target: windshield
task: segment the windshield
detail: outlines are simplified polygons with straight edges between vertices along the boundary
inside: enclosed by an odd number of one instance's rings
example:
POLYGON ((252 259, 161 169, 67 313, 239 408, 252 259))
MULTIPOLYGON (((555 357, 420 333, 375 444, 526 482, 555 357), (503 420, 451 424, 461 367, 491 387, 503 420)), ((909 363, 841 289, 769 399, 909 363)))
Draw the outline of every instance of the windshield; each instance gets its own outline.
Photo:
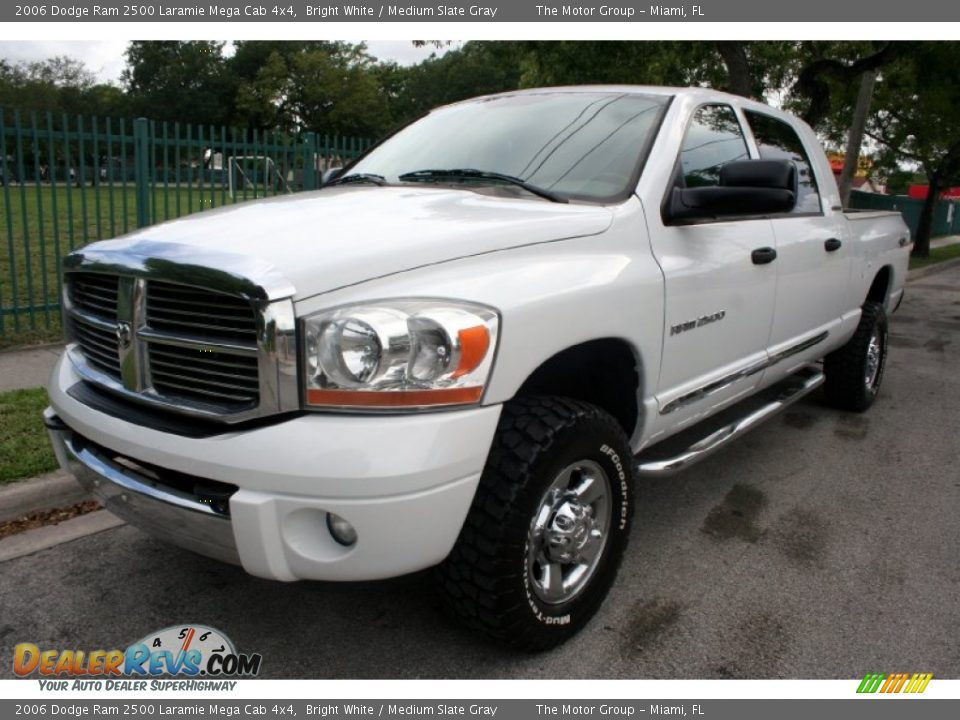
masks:
MULTIPOLYGON (((425 177, 411 179, 400 176, 427 170, 469 169, 515 177, 534 187, 567 197, 597 201, 610 200, 629 191, 636 169, 670 97, 609 92, 548 92, 496 97, 439 109, 398 132, 348 170, 347 176, 362 173, 381 176, 388 183, 409 181, 456 182, 455 178, 425 177)), ((491 184, 492 180, 466 177, 458 182, 491 184)))

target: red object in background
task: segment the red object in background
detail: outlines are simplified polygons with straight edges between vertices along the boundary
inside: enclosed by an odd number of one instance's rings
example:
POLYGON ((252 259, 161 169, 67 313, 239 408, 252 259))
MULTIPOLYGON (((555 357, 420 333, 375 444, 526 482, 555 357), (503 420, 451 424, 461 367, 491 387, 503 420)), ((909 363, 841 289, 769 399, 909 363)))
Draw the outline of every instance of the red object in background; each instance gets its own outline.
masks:
MULTIPOLYGON (((919 185, 911 184, 908 188, 908 197, 915 199, 926 199, 929 189, 929 185, 919 185)), ((960 199, 960 187, 952 187, 941 190, 940 198, 956 199, 960 199)))

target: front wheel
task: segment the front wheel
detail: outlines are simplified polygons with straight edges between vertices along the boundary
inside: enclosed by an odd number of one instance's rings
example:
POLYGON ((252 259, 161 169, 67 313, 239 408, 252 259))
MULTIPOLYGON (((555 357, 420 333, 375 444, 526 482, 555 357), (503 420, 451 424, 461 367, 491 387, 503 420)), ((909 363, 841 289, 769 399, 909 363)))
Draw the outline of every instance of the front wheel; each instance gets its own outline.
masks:
POLYGON ((510 645, 532 651, 557 646, 581 629, 598 609, 615 578, 629 532, 631 517, 632 455, 624 431, 610 415, 595 406, 563 398, 531 396, 506 403, 477 493, 454 549, 438 570, 439 587, 452 610, 472 627, 510 645))
POLYGON ((824 386, 826 398, 829 404, 840 409, 863 412, 872 405, 878 394, 885 366, 888 340, 887 318, 882 303, 869 302, 864 304, 857 329, 847 344, 827 356, 824 362, 825 382, 824 386))

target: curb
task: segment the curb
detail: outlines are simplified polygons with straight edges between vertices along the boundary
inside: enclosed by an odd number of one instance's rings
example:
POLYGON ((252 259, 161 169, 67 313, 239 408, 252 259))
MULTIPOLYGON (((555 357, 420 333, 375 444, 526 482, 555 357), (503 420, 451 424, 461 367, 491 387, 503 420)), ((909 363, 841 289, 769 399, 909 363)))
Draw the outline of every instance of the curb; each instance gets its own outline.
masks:
POLYGON ((0 522, 16 519, 32 512, 46 510, 59 507, 68 507, 91 497, 72 475, 63 470, 27 480, 15 482, 0 489, 0 522))
POLYGON ((912 281, 934 274, 952 269, 960 266, 960 258, 954 258, 923 267, 908 271, 907 281, 912 281))
POLYGON ((59 351, 64 349, 65 345, 64 340, 44 343, 34 344, 10 347, 0 350, 0 356, 20 353, 24 352, 49 350, 54 351, 59 351))
POLYGON ((0 563, 51 548, 55 546, 114 528, 125 523, 107 510, 99 510, 55 524, 37 528, 13 535, 0 541, 0 563))

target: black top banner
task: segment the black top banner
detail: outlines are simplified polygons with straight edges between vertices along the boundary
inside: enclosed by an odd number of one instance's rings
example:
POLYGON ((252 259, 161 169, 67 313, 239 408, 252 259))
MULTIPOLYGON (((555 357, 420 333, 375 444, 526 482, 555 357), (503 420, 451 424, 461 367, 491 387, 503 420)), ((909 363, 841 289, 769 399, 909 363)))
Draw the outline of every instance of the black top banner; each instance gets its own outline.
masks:
POLYGON ((227 0, 202 2, 179 0, 119 2, 115 0, 66 0, 59 2, 44 0, 27 0, 23 3, 3 3, 0 7, 0 22, 277 22, 298 23, 365 22, 756 22, 946 22, 960 20, 960 3, 945 3, 940 0, 914 0, 909 3, 893 0, 805 0, 801 2, 773 3, 768 0, 698 0, 698 4, 651 4, 614 0, 610 3, 590 2, 568 3, 545 0, 488 0, 474 3, 421 1, 334 3, 282 0, 278 2, 238 3, 227 0))

